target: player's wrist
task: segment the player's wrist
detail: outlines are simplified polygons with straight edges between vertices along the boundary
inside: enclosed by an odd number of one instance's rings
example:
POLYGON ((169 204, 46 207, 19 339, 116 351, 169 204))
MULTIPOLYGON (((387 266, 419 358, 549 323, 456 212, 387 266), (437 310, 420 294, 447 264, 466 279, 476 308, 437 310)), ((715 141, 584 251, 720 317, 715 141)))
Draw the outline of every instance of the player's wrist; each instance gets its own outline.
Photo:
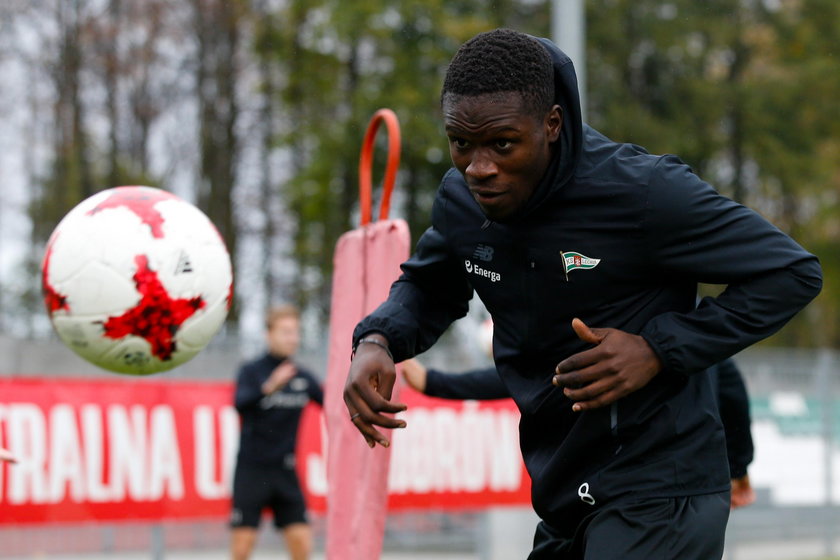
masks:
POLYGON ((377 347, 382 351, 384 351, 393 362, 394 360, 393 355, 389 347, 388 339, 383 334, 372 332, 364 335, 355 342, 352 352, 353 356, 364 347, 366 352, 369 347, 373 348, 377 347))

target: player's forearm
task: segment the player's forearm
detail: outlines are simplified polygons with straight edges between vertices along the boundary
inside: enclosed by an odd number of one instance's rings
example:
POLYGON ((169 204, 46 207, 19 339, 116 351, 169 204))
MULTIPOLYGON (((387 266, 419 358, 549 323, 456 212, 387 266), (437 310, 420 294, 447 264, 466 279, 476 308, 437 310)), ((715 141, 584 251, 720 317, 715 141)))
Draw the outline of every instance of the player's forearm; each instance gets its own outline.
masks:
POLYGON ((467 305, 449 305, 444 302, 436 301, 423 294, 419 288, 402 283, 393 287, 388 301, 384 302, 371 314, 360 322, 354 331, 353 344, 356 345, 361 338, 371 333, 379 333, 387 340, 387 344, 395 362, 400 362, 426 350, 431 346, 453 321, 466 314, 467 305))
POLYGON ((262 398, 264 396, 259 386, 252 385, 249 383, 240 382, 237 385, 234 397, 234 404, 236 409, 241 411, 257 405, 257 404, 262 398))
POLYGON ((445 373, 431 368, 427 371, 425 394, 441 398, 456 399, 490 400, 494 399, 509 398, 510 394, 504 385, 495 367, 490 367, 457 374, 445 373))
MULTIPOLYGON (((814 298, 821 289, 822 275, 818 259, 754 211, 720 195, 686 166, 672 157, 663 157, 651 177, 645 237, 649 248, 648 258, 664 276, 728 286, 718 298, 704 298, 695 310, 664 312, 650 320, 640 332, 671 372, 692 373, 702 370, 773 334, 814 298)), ((694 285, 686 284, 685 289, 690 290, 694 285)))
POLYGON ((794 268, 769 271, 746 282, 730 285, 718 298, 704 298, 698 308, 686 314, 666 313, 654 318, 641 333, 670 371, 689 373, 700 371, 774 334, 808 303, 820 291, 821 279, 818 263, 814 260, 803 260, 794 268))
POLYGON ((453 322, 467 314, 469 300, 472 296, 472 288, 466 280, 461 266, 449 256, 447 241, 440 229, 433 227, 427 230, 418 242, 415 253, 401 266, 403 273, 392 285, 387 300, 357 325, 353 335, 354 346, 362 336, 370 332, 379 332, 388 339, 389 348, 396 363, 412 357, 428 349, 449 326, 453 322))

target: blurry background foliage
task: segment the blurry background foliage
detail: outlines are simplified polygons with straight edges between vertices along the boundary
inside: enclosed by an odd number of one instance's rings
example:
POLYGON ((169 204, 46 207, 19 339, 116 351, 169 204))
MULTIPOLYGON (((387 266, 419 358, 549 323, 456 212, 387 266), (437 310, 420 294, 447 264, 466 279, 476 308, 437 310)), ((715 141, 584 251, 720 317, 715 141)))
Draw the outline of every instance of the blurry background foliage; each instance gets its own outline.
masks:
MULTIPOLYGON (((46 238, 65 212, 97 190, 125 184, 146 184, 170 189, 201 207, 220 229, 236 262, 237 298, 227 329, 234 334, 248 313, 258 318, 267 302, 289 299, 325 326, 329 310, 332 255, 337 237, 358 224, 358 154, 365 127, 374 110, 388 106, 399 116, 404 144, 392 216, 407 218, 415 241, 426 227, 437 182, 450 164, 439 112, 439 90, 446 64, 459 45, 477 32, 501 26, 549 37, 550 2, 538 0, 56 0, 10 0, 0 4, 0 88, 0 113, 20 155, 14 166, 24 201, 14 208, 6 204, 0 217, 8 221, 11 212, 27 216, 21 239, 28 246, 0 276, 0 330, 32 336, 45 333, 37 273, 46 238)), ((588 0, 587 9, 588 122, 613 139, 638 143, 654 153, 676 153, 723 193, 759 211, 821 257, 826 275, 825 292, 767 345, 838 346, 840 342, 838 267, 840 160, 840 4, 834 0, 588 0)), ((382 150, 373 176, 381 178, 382 150)), ((0 250, 10 250, 8 235, 0 250)))

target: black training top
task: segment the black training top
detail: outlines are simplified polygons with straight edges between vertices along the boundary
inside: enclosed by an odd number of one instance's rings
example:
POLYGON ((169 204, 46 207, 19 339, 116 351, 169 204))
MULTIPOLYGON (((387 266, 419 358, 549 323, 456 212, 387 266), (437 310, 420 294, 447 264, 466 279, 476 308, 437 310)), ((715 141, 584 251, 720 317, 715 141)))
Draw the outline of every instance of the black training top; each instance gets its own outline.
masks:
MULTIPOLYGON (((754 459, 754 445, 751 432, 750 402, 743 377, 734 360, 729 358, 707 369, 715 386, 721 420, 724 427, 730 478, 740 478, 747 475, 748 467, 754 459)), ((510 396, 495 367, 491 366, 467 371, 456 374, 444 372, 433 368, 428 368, 424 393, 429 396, 447 399, 463 399, 486 400, 509 398, 510 396)))
POLYGON ((576 79, 570 59, 551 43, 542 39, 555 64, 556 101, 563 108, 563 128, 549 169, 524 208, 504 224, 487 220, 456 169, 445 174, 434 202, 431 227, 424 233, 385 302, 355 327, 354 340, 369 332, 383 333, 397 362, 427 350, 453 321, 465 315, 474 291, 492 315, 494 330, 493 353, 499 374, 521 412, 520 447, 532 481, 532 501, 537 514, 562 535, 574 531, 580 519, 602 504, 642 497, 686 496, 727 490, 729 481, 724 435, 709 375, 693 375, 777 331, 821 291, 822 277, 818 259, 755 212, 718 193, 675 156, 653 156, 637 145, 616 143, 581 122, 576 79), (591 346, 577 338, 570 324, 576 316, 592 328, 614 328, 643 336, 661 360, 664 369, 643 388, 604 408, 576 414, 562 391, 550 382, 558 362, 591 346), (698 282, 728 285, 720 296, 695 302, 698 282))
POLYGON ((296 364, 297 372, 285 386, 269 395, 263 395, 261 388, 274 369, 286 360, 267 354, 260 358, 245 364, 241 367, 237 376, 235 404, 242 421, 238 459, 241 464, 294 467, 294 455, 298 428, 303 408, 311 401, 323 405, 323 392, 316 378, 309 372, 296 364))

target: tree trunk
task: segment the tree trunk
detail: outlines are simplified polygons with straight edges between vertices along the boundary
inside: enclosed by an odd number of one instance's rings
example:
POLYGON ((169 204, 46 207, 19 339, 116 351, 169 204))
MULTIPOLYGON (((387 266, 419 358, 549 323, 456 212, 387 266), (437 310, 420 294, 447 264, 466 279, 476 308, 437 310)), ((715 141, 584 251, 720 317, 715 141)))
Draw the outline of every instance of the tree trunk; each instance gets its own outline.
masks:
MULTIPOLYGON (((238 114, 238 106, 236 96, 236 81, 238 76, 237 51, 239 36, 239 3, 225 0, 194 0, 195 31, 198 43, 196 81, 199 111, 200 176, 198 198, 198 205, 204 210, 220 232, 235 264, 237 255, 236 232, 233 193, 236 179, 235 164, 238 153, 238 145, 234 127, 238 114)), ((229 322, 236 324, 237 312, 234 305, 229 316, 229 322)))

